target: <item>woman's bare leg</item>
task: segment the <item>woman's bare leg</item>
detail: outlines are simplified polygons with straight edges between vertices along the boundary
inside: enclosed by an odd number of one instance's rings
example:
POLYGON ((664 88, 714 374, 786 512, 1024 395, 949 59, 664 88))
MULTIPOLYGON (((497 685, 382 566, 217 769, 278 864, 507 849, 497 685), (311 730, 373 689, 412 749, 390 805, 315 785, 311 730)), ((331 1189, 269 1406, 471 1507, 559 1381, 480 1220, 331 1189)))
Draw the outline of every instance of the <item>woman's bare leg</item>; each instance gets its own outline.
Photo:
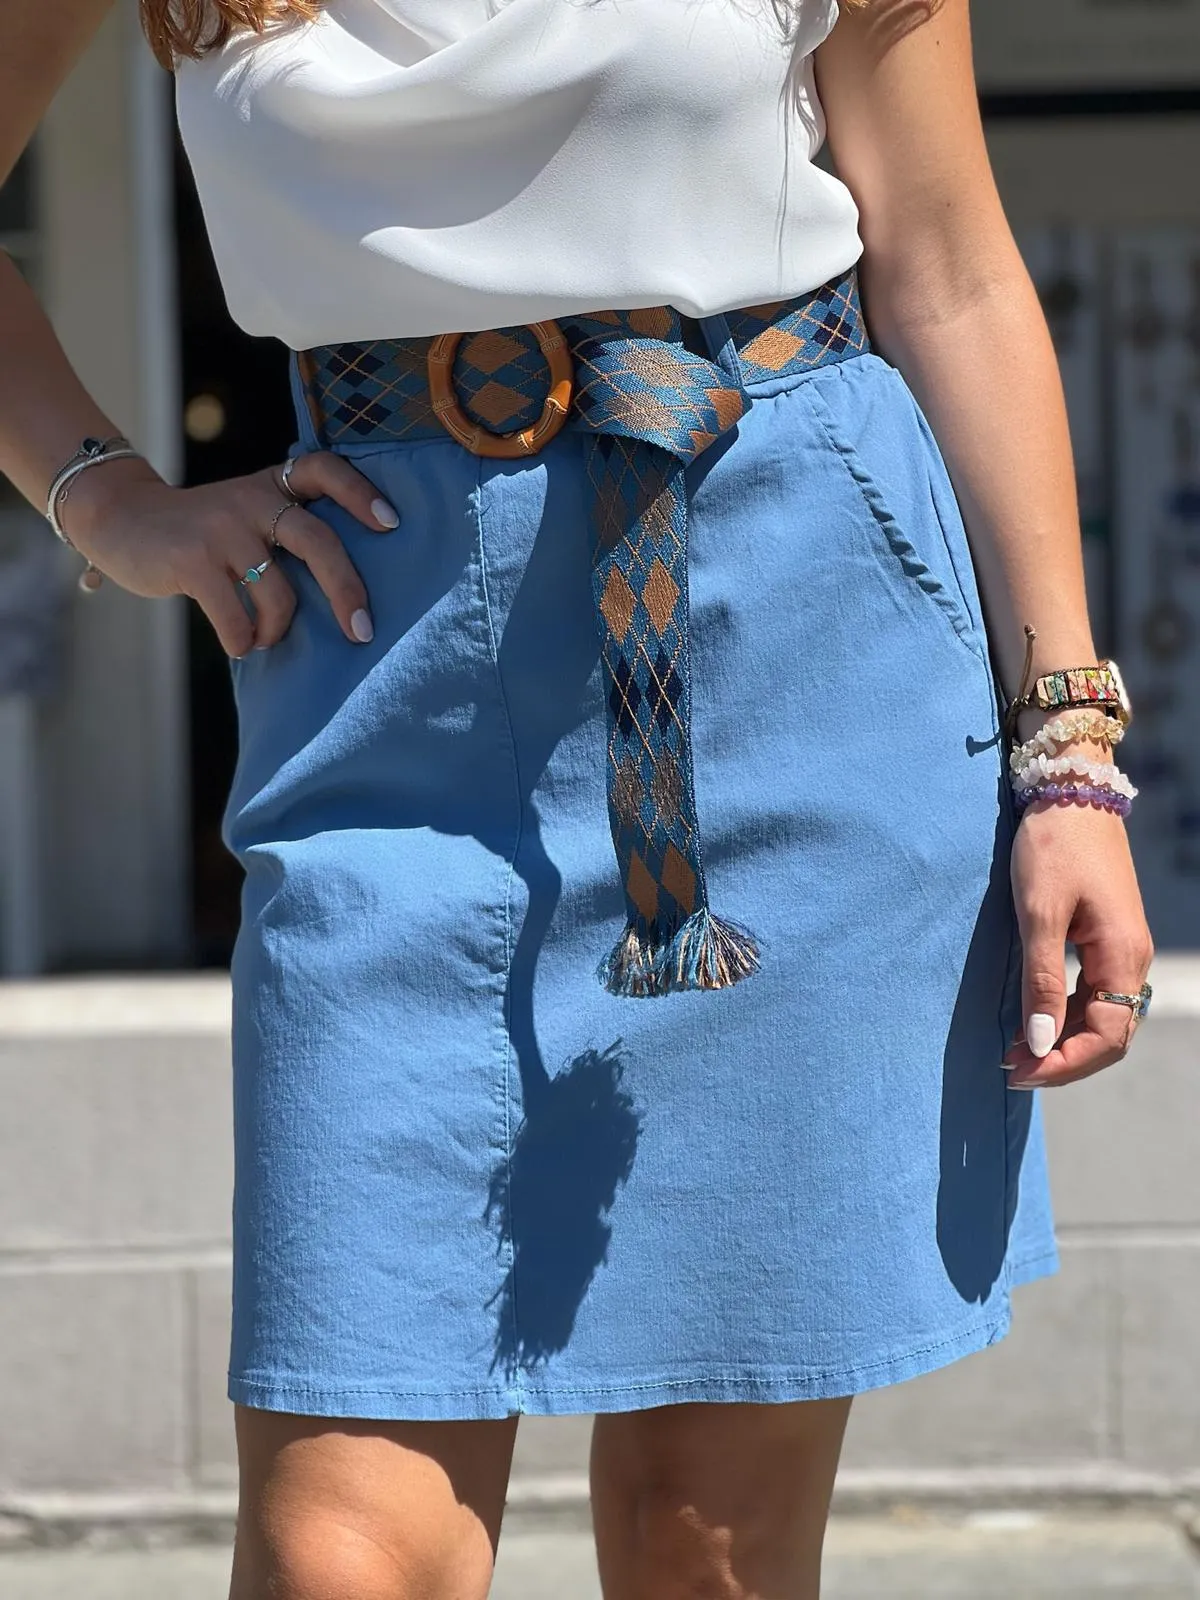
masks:
POLYGON ((850 1403, 849 1399, 778 1405, 685 1404, 597 1417, 593 1432, 591 1460, 592 1506, 604 1600, 802 1600, 817 1600, 823 1538, 850 1403))
POLYGON ((240 1501, 230 1600, 483 1600, 489 1590, 518 1420, 420 1423, 320 1418, 237 1406, 235 1412, 240 1474, 240 1501))

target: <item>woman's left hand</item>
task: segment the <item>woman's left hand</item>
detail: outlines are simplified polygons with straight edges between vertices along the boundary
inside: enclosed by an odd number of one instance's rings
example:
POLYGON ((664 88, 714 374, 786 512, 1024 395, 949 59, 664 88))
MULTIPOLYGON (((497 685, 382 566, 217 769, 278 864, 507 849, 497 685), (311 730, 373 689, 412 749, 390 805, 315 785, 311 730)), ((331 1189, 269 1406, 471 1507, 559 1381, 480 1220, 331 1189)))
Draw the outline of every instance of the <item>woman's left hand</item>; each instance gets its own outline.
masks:
POLYGON ((1108 811, 1036 802, 1022 817, 1013 843, 1012 884, 1023 945, 1023 1033, 1004 1056, 1011 1087, 1061 1086, 1086 1077, 1124 1058, 1137 1024, 1131 1007, 1093 998, 1096 988, 1136 995, 1146 977, 1154 953, 1123 820, 1108 811), (1077 949, 1082 970, 1074 995, 1066 995, 1065 945, 1069 940, 1077 949))

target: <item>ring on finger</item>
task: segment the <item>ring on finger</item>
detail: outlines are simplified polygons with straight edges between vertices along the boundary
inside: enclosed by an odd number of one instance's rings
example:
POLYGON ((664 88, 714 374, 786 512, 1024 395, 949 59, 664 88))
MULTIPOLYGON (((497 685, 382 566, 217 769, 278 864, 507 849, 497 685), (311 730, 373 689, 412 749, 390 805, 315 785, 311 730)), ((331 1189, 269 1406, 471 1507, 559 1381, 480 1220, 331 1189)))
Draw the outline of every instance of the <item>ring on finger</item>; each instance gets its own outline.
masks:
POLYGON ((283 516, 299 504, 298 500, 292 499, 283 503, 275 512, 270 525, 268 535, 268 541, 272 547, 279 547, 279 540, 277 536, 278 526, 283 516))
POLYGON ((238 581, 241 586, 245 586, 258 583, 263 575, 274 562, 274 557, 269 555, 259 565, 250 567, 238 581))
POLYGON ((1098 989, 1094 991, 1093 999, 1121 1005, 1130 1008, 1134 1019, 1140 1021, 1148 1014, 1153 991, 1149 983, 1145 981, 1137 993, 1127 993, 1098 989))
POLYGON ((302 498, 294 489, 291 482, 291 475, 300 457, 294 456, 288 456, 280 472, 280 479, 282 487, 285 493, 290 496, 293 503, 299 504, 302 498))

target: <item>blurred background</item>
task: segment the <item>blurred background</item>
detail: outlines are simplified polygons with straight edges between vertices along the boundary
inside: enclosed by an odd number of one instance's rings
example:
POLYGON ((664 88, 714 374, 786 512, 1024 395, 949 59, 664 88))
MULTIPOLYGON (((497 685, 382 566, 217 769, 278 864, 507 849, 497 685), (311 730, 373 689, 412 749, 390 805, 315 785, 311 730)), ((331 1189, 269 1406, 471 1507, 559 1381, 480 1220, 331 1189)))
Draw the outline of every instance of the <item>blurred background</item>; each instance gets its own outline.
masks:
MULTIPOLYGON (((977 70, 992 160, 1008 214, 1040 291, 1058 349, 1072 417, 1092 608, 1100 648, 1120 660, 1140 714, 1123 752, 1140 794, 1130 825, 1159 956, 1157 1005, 1128 1066, 1047 1104, 1064 1259, 1061 1277, 1021 1292, 1011 1340, 946 1372, 864 1400, 856 1409, 840 1496, 844 1508, 970 1508, 993 1515, 1050 1504, 1167 1511, 1200 1502, 1200 1122, 1195 1111, 1200 1049, 1200 224, 1200 0, 975 0, 977 70)), ((0 1308, 0 1548, 121 1528, 227 1534, 234 1478, 230 1409, 224 1398, 230 1166, 226 966, 237 924, 238 874, 217 836, 236 743, 226 660, 197 612, 180 603, 143 603, 109 585, 87 600, 73 586, 80 564, 0 479, 0 1308)), ((283 351, 240 334, 226 316, 187 167, 173 135, 170 81, 150 60, 126 0, 61 93, 21 165, 0 192, 0 240, 38 289, 79 371, 117 422, 174 481, 198 483, 282 459, 292 433, 283 351)), ((585 1428, 568 1422, 525 1429, 515 1496, 543 1505, 578 1498, 585 1428)), ((1128 1595, 1200 1593, 1153 1586, 1147 1565, 1128 1595)), ((1064 1587, 996 1589, 995 1593, 1075 1594, 1064 1587)), ((909 1593, 883 1577, 863 1594, 909 1593)))

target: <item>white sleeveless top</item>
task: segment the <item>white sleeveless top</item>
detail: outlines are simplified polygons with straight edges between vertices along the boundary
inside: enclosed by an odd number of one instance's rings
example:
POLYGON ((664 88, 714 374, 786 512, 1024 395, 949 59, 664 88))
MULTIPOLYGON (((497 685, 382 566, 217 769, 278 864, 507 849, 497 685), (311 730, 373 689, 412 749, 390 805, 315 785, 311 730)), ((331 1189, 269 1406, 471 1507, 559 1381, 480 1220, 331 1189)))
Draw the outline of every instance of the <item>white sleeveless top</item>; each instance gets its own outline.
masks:
POLYGON ((770 0, 332 0, 319 21, 236 38, 200 62, 181 61, 175 81, 179 119, 232 316, 249 333, 276 336, 291 347, 511 325, 576 311, 669 304, 695 317, 804 292, 846 269, 861 255, 857 208, 846 186, 812 162, 826 131, 814 87, 812 53, 838 20, 837 0, 800 0, 800 31, 786 44, 770 0))

